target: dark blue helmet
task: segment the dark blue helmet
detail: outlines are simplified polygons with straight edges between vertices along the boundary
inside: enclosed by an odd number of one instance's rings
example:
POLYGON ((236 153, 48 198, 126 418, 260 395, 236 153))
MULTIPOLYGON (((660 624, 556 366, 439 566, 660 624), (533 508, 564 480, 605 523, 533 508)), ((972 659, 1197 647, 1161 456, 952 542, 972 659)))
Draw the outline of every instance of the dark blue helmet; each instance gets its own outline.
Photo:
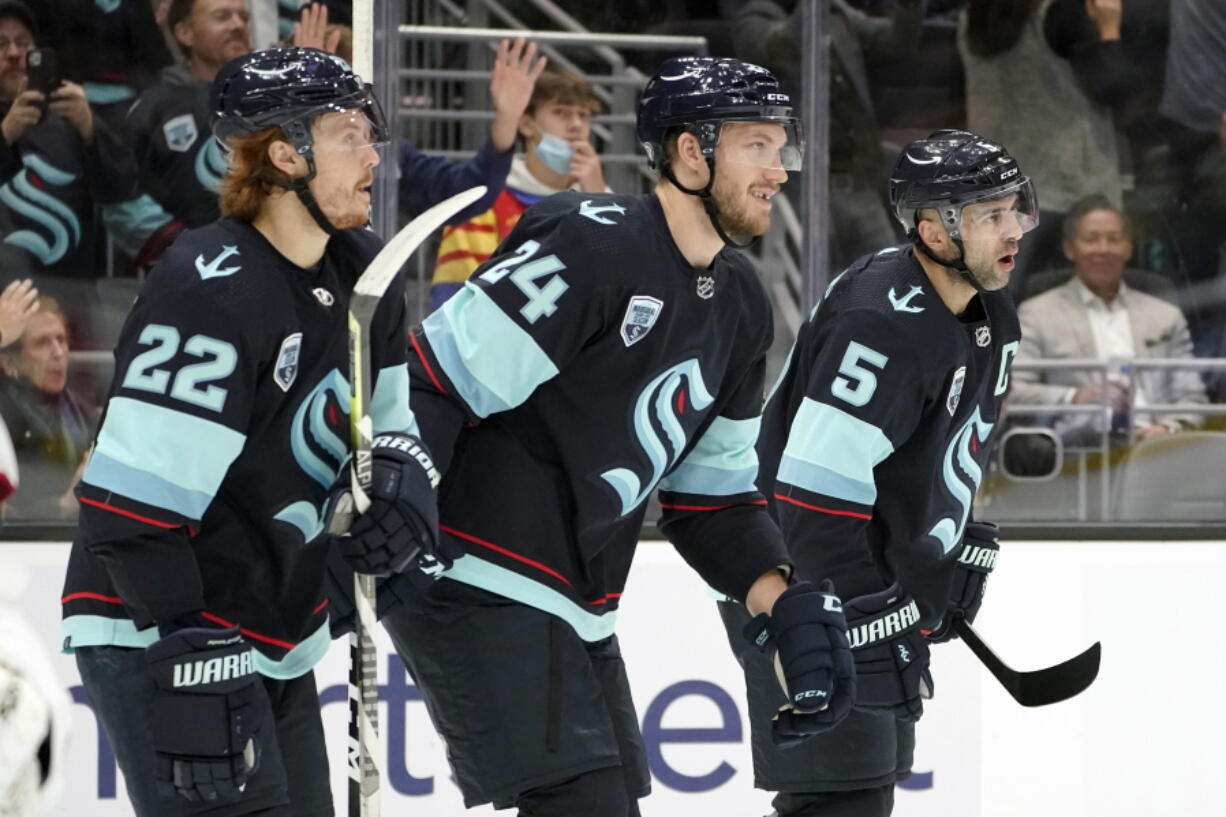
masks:
MULTIPOLYGON (((709 158, 713 156, 722 124, 732 121, 773 121, 787 126, 796 134, 795 145, 799 151, 799 123, 793 112, 790 97, 783 92, 776 77, 764 68, 732 58, 708 57, 677 57, 665 61, 646 85, 638 108, 636 134, 647 153, 649 163, 653 168, 663 166, 665 157, 664 141, 672 131, 687 130, 698 138, 703 154, 709 158)), ((799 169, 798 159, 787 169, 799 169)))
POLYGON ((358 109, 371 121, 376 142, 388 141, 388 128, 381 108, 369 84, 363 82, 342 58, 314 48, 277 48, 252 52, 229 62, 219 71, 211 87, 210 104, 213 118, 212 131, 219 140, 252 135, 271 127, 279 127, 300 153, 309 153, 312 145, 310 126, 315 118, 328 112, 358 109))
POLYGON ((1016 161, 1003 146, 972 132, 963 130, 939 130, 922 139, 914 140, 900 154, 890 178, 889 195, 893 214, 909 233, 915 229, 917 211, 928 208, 936 210, 951 237, 959 238, 962 208, 969 204, 1018 194, 1017 210, 1024 230, 1032 229, 1038 221, 1038 202, 1029 178, 1022 173, 1016 161))

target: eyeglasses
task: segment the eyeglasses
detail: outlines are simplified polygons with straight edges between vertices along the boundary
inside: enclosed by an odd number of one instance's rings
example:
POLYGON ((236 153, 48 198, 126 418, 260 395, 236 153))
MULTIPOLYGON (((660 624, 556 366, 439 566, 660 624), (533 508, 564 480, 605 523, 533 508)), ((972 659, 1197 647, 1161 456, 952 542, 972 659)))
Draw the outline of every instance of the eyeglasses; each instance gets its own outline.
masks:
POLYGON ((19 38, 15 40, 0 39, 0 53, 7 52, 10 46, 16 46, 19 52, 25 53, 33 49, 34 45, 33 41, 28 38, 19 38))

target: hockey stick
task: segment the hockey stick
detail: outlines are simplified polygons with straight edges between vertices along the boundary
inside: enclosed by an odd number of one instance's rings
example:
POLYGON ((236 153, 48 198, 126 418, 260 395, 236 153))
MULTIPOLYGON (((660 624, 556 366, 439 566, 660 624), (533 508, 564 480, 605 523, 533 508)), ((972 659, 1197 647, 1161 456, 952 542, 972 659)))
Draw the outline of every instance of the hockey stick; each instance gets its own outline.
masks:
MULTIPOLYGON (((337 511, 331 530, 335 533, 347 531, 354 512, 361 514, 371 505, 367 492, 372 482, 372 459, 373 422, 370 413, 371 387, 371 357, 369 331, 379 301, 408 258, 437 228, 485 194, 486 188, 481 185, 458 194, 430 208, 405 226, 382 248, 357 281, 350 299, 348 317, 350 385, 350 423, 353 449, 352 470, 352 504, 348 514, 337 511)), ((349 775, 348 817, 379 817, 379 770, 378 705, 376 680, 377 658, 372 637, 376 623, 376 589, 373 575, 355 574, 355 628, 350 639, 349 703, 350 709, 348 757, 349 775)))
POLYGON ((1088 688, 1098 676, 1101 654, 1101 642, 1096 642, 1084 652, 1057 665, 1036 671, 1022 672, 1010 668, 994 653, 964 619, 958 619, 954 627, 958 635, 1016 701, 1023 706, 1034 707, 1056 703, 1073 697, 1088 688))

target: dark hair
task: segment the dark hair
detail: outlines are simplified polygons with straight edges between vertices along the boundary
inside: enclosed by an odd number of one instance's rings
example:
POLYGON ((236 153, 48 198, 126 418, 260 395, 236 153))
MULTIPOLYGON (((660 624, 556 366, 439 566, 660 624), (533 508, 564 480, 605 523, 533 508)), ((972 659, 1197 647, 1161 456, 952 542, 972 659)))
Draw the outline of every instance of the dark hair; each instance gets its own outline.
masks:
POLYGON ((990 57, 1012 48, 1020 36, 1023 28, 1037 10, 1042 0, 970 0, 967 9, 967 46, 971 53, 980 57, 990 57))
POLYGON ((36 21, 28 6, 19 0, 0 0, 0 19, 9 18, 16 19, 29 30, 33 39, 37 42, 39 34, 36 21))
POLYGON ((1063 218, 1062 227, 1062 234, 1064 239, 1075 238, 1080 221, 1090 213, 1098 211, 1106 211, 1114 213, 1119 216, 1122 222, 1125 235, 1131 240, 1133 234, 1131 222, 1125 213, 1106 196, 1100 193, 1088 195, 1075 202, 1063 218))
POLYGON ((190 17, 197 0, 171 0, 166 19, 166 26, 185 59, 191 60, 191 50, 179 40, 175 34, 175 28, 190 17))

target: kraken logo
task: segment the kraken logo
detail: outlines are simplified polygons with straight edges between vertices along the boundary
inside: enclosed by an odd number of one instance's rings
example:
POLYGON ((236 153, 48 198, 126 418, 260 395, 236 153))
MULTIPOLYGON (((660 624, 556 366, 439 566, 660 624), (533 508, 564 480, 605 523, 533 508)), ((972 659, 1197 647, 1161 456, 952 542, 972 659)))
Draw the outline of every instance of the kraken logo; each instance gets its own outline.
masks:
POLYGON ((229 168, 229 159, 227 154, 222 151, 220 144, 215 138, 207 138, 202 144, 196 154, 194 162, 195 173, 198 181, 205 189, 215 192, 219 191, 222 179, 229 168))
POLYGON ((668 369, 655 377, 645 386, 636 400, 633 418, 637 439, 650 464, 650 473, 644 481, 631 468, 619 467, 607 471, 600 475, 616 492, 621 502, 623 518, 640 505, 680 455, 688 440, 679 418, 675 399, 683 381, 688 381, 688 401, 697 412, 706 409, 715 400, 707 388, 697 359, 691 358, 668 369))
MULTIPOLYGON (((350 389, 347 379, 333 368, 302 401, 295 413, 291 427, 290 445, 295 460, 302 471, 326 489, 332 486, 349 454, 343 435, 347 433, 350 389)), ((274 518, 295 526, 301 531, 305 542, 311 541, 324 529, 319 507, 313 502, 301 500, 290 504, 275 514, 274 518)))
POLYGON ((15 214, 45 230, 46 236, 32 229, 17 229, 4 236, 3 242, 25 250, 39 259, 44 266, 50 266, 61 260, 80 243, 82 235, 81 225, 77 216, 65 202, 46 188, 64 188, 77 181, 79 177, 53 166, 36 154, 28 154, 21 157, 25 167, 0 188, 0 202, 15 214))
POLYGON ((982 450, 995 425, 983 420, 978 405, 974 412, 956 432, 947 447, 943 461, 943 477, 947 488, 961 508, 955 517, 942 517, 928 533, 941 543, 945 554, 950 553, 961 540, 962 535, 975 493, 982 479, 982 470, 974 456, 972 445, 977 437, 976 450, 982 450), (966 478, 958 474, 954 464, 955 457, 966 478))

